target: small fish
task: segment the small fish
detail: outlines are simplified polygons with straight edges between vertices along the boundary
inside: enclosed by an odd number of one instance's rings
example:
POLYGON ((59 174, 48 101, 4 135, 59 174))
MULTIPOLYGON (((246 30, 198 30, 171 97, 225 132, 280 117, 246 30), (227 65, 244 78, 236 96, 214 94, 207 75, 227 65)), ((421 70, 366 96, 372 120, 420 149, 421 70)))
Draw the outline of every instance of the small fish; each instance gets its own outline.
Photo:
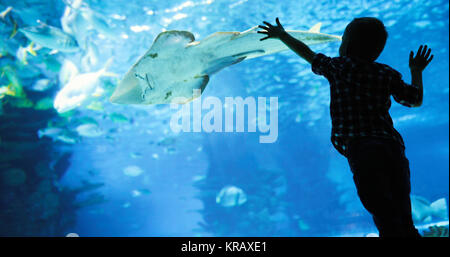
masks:
POLYGON ((37 135, 38 133, 38 138, 46 137, 53 138, 51 139, 55 138, 63 132, 63 129, 55 127, 49 127, 47 128, 46 128, 38 130, 37 135))
POLYGON ((130 157, 134 159, 141 158, 142 156, 142 154, 138 152, 131 152, 130 155, 130 157))
POLYGON ((10 12, 11 14, 11 12, 13 8, 10 6, 0 13, 0 21, 7 24, 12 25, 12 30, 8 38, 9 39, 13 38, 17 33, 18 24, 17 23, 10 14, 9 17, 8 15, 10 12), (7 15, 8 16, 8 20, 6 19, 7 15))
POLYGON ((127 176, 136 177, 140 175, 144 172, 140 167, 134 165, 132 166, 126 166, 128 167, 124 168, 123 173, 127 176))
POLYGON ((18 30, 21 32, 29 39, 44 47, 64 52, 75 52, 79 50, 78 44, 76 40, 70 35, 58 28, 48 25, 40 23, 42 25, 37 26, 22 28, 18 30))
POLYGON ((444 219, 448 219, 448 211, 446 202, 446 198, 441 198, 431 203, 426 199, 420 196, 411 195, 411 200, 412 216, 415 223, 424 222, 426 223, 431 221, 433 216, 438 217, 444 219))
POLYGON ((95 111, 100 111, 100 112, 104 111, 103 103, 102 102, 95 101, 91 102, 88 106, 86 106, 87 109, 95 111))
POLYGON ((157 144, 159 146, 170 146, 174 144, 175 144, 176 140, 174 137, 168 137, 164 138, 158 141, 157 144))
POLYGON ((133 190, 132 193, 133 198, 134 197, 138 197, 142 195, 142 193, 138 190, 133 190))
POLYGON ((9 91, 9 90, 8 86, 3 86, 1 87, 0 88, 0 98, 7 94, 9 91))
POLYGON ((91 72, 87 73, 79 74, 73 77, 57 94, 54 101, 54 107, 58 113, 61 113, 72 110, 80 106, 85 102, 90 99, 98 92, 98 88, 100 85, 100 78, 103 76, 116 76, 116 74, 110 73, 106 71, 106 69, 112 61, 112 57, 106 63, 105 67, 95 72, 91 72))
POLYGON ((110 114, 109 117, 113 122, 118 123, 129 122, 128 118, 125 116, 119 113, 115 112, 114 112, 110 114))
POLYGON ((87 38, 92 27, 89 23, 83 16, 80 11, 78 7, 74 8, 71 6, 67 6, 64 11, 63 15, 60 20, 63 31, 74 36, 76 40, 80 47, 86 47, 87 38))
POLYGON ((82 117, 77 119, 77 123, 82 124, 94 124, 98 125, 98 123, 95 118, 93 118, 88 116, 84 116, 82 117))
POLYGON ((231 207, 238 206, 242 205, 247 202, 247 197, 245 193, 242 189, 235 186, 227 186, 223 188, 222 188, 216 197, 216 203, 219 204, 224 207, 231 207))
POLYGON ((295 217, 293 218, 297 220, 297 225, 299 229, 303 231, 311 229, 310 228, 310 226, 304 221, 297 216, 297 218, 295 217))
POLYGON ((56 141, 60 141, 68 144, 74 144, 78 142, 78 139, 75 137, 63 134, 62 135, 58 135, 56 138, 56 141))
POLYGON ((138 190, 133 190, 132 192, 132 196, 134 197, 138 197, 144 195, 148 195, 152 192, 150 190, 146 189, 140 189, 138 190))
POLYGON ((6 95, 14 96, 15 94, 15 92, 11 90, 11 84, 7 86, 4 86, 0 87, 0 99, 1 99, 6 95))
POLYGON ((28 53, 29 53, 34 56, 35 56, 38 54, 34 51, 39 49, 39 47, 35 48, 33 48, 34 44, 34 42, 32 42, 26 47, 19 46, 19 47, 16 53, 16 58, 21 62, 26 65, 28 64, 28 59, 27 61, 28 53))
POLYGON ((95 30, 107 36, 115 36, 115 31, 111 29, 111 27, 103 16, 95 12, 91 9, 87 7, 81 7, 80 9, 82 17, 86 19, 95 30))
POLYGON ((99 52, 97 46, 91 41, 86 41, 85 53, 81 61, 82 66, 84 69, 85 70, 91 70, 93 66, 94 68, 99 62, 99 52))
POLYGON ((3 11, 0 13, 0 17, 1 19, 5 19, 6 15, 14 8, 10 6, 8 7, 3 11))
POLYGON ((194 182, 200 181, 205 179, 207 177, 204 175, 197 175, 193 177, 192 180, 194 182))
POLYGON ((53 82, 52 84, 51 81, 52 80, 45 78, 37 80, 30 88, 32 91, 36 91, 41 92, 45 91, 49 89, 53 86, 53 82))
POLYGON ((89 169, 88 174, 92 176, 96 176, 100 174, 101 173, 97 170, 90 170, 89 169))
POLYGON ((104 134, 104 132, 95 124, 83 124, 76 127, 76 130, 80 136, 87 137, 98 137, 104 134))
POLYGON ((138 190, 142 193, 140 194, 147 195, 151 194, 151 191, 147 189, 140 189, 138 190))
POLYGON ((165 147, 164 150, 164 152, 168 154, 172 154, 176 153, 176 148, 174 147, 165 147))
POLYGON ((5 66, 1 68, 1 74, 2 78, 5 74, 9 82, 8 87, 8 95, 19 98, 26 98, 26 95, 24 90, 23 89, 22 84, 14 68, 8 65, 5 66))
POLYGON ((67 59, 65 59, 60 70, 59 75, 59 81, 61 85, 66 85, 71 79, 79 74, 79 71, 76 65, 71 61, 67 59))
POLYGON ((42 129, 38 130, 37 134, 39 139, 45 137, 51 138, 54 141, 58 141, 70 144, 74 144, 78 142, 78 139, 75 137, 66 132, 64 129, 56 127, 49 127, 42 129))

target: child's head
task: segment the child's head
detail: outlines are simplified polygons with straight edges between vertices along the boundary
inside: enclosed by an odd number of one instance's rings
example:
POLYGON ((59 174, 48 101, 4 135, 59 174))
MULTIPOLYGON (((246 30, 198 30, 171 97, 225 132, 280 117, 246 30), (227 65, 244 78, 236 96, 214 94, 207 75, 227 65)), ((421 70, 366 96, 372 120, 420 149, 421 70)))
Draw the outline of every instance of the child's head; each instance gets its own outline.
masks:
POLYGON ((388 35, 384 25, 380 20, 370 17, 366 17, 362 18, 356 18, 351 22, 347 26, 344 33, 339 51, 340 56, 344 56, 357 57, 357 58, 369 61, 375 61, 381 53, 384 48, 388 35))

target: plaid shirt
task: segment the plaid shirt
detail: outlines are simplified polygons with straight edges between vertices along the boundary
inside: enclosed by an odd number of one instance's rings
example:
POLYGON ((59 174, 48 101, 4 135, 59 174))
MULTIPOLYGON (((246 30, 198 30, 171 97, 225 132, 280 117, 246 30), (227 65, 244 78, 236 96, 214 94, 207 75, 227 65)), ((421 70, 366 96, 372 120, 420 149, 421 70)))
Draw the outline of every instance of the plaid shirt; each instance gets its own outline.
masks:
POLYGON ((411 107, 416 105, 419 101, 419 89, 404 82, 400 73, 386 65, 374 62, 367 62, 360 60, 352 59, 346 56, 331 58, 319 53, 315 57, 312 63, 312 71, 317 74, 326 77, 330 84, 331 101, 330 106, 330 112, 332 123, 332 133, 331 140, 334 146, 342 155, 346 156, 347 142, 353 138, 369 136, 375 137, 390 138, 398 142, 404 147, 404 143, 402 137, 395 129, 389 111, 391 104, 390 95, 392 95, 397 102, 405 106, 411 107))

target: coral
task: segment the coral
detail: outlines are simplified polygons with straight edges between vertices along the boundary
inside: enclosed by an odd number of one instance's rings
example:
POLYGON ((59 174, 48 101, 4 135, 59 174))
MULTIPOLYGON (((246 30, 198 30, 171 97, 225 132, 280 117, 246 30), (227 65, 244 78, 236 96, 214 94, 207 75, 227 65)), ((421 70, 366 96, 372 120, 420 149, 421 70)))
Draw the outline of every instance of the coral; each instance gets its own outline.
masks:
POLYGON ((430 230, 424 231, 423 236, 426 237, 449 237, 449 227, 447 226, 430 226, 429 229, 430 230))

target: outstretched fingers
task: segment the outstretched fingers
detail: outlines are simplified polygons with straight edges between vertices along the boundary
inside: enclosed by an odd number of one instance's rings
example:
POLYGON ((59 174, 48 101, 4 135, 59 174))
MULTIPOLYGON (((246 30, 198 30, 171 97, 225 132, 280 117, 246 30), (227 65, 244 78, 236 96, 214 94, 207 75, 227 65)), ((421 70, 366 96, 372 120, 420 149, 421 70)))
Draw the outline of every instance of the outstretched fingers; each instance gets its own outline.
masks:
POLYGON ((423 48, 421 53, 420 56, 424 57, 426 53, 427 49, 427 45, 426 44, 423 48))
POLYGON ((422 52, 423 45, 420 45, 420 46, 417 52, 416 57, 417 58, 419 56, 421 56, 421 52, 422 52))
POLYGON ((269 28, 265 26, 259 25, 258 27, 261 29, 267 30, 268 32, 269 28))
POLYGON ((435 55, 431 55, 429 59, 426 61, 426 65, 428 65, 432 60, 434 56, 435 55))
POLYGON ((260 25, 258 26, 261 30, 262 29, 266 31, 257 31, 257 33, 268 35, 265 37, 260 39, 260 41, 262 41, 268 39, 270 37, 269 34, 269 28, 265 26, 260 25))
POLYGON ((273 27, 274 26, 269 23, 265 21, 262 22, 270 28, 271 28, 273 27))
POLYGON ((276 19, 277 26, 282 27, 281 23, 280 22, 278 16, 276 19))
POLYGON ((429 48, 424 57, 426 59, 428 59, 430 56, 431 52, 431 48, 429 48))

